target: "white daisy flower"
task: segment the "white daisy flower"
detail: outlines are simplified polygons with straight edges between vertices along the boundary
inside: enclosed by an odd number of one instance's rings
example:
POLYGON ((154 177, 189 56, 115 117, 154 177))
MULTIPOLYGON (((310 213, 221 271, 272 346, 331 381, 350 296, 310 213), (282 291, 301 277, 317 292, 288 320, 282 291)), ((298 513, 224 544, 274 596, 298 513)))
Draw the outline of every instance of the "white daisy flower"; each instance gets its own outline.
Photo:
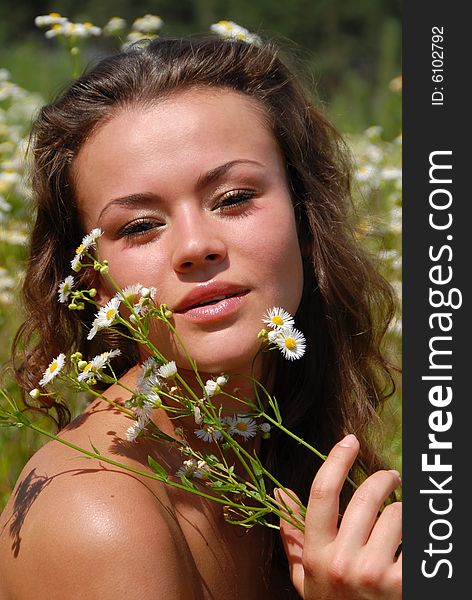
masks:
POLYGON ((273 307, 267 310, 262 320, 267 325, 273 329, 280 330, 278 329, 292 328, 294 325, 294 320, 293 316, 281 307, 273 307))
POLYGON ((91 361, 86 364, 77 378, 80 382, 88 380, 92 378, 101 379, 101 372, 111 359, 121 354, 121 352, 118 348, 114 350, 104 352, 99 355, 95 356, 91 361))
POLYGON ((222 435, 220 431, 212 426, 204 424, 202 428, 194 431, 195 435, 200 439, 206 442, 216 441, 222 438, 222 435))
POLYGON ((70 293, 74 285, 74 279, 72 275, 67 277, 59 284, 58 289, 59 303, 66 303, 70 295, 70 293))
POLYGON ((127 429, 126 433, 126 437, 128 441, 135 441, 144 428, 143 424, 138 421, 136 421, 127 429))
POLYGON ((165 379, 171 379, 175 377, 177 373, 177 369, 175 361, 171 361, 159 367, 158 372, 157 370, 158 375, 165 379))
POLYGON ((81 253, 91 248, 95 248, 97 239, 104 233, 100 228, 94 228, 84 237, 79 247, 76 251, 82 248, 81 253))
POLYGON ((91 248, 95 248, 97 239, 101 236, 103 232, 100 228, 95 228, 86 235, 83 238, 80 245, 77 248, 75 252, 76 256, 83 256, 84 253, 91 248))
POLYGON ((238 415, 234 415, 229 421, 230 426, 228 432, 230 435, 237 434, 244 438, 244 439, 248 439, 255 436, 257 432, 257 425, 254 419, 250 417, 246 417, 238 415))
POLYGON ((281 330, 275 341, 276 344, 286 359, 291 360, 295 360, 300 358, 304 355, 306 347, 306 341, 304 336, 301 332, 294 328, 286 330, 281 330))
POLYGON ((117 292, 116 296, 126 301, 131 302, 133 301, 136 295, 140 294, 142 287, 141 283, 137 283, 128 286, 118 292, 117 292))
POLYGON ((137 421, 143 429, 150 420, 153 407, 151 403, 144 401, 141 406, 136 406, 134 409, 136 416, 137 421))
POLYGON ((145 393, 144 390, 150 390, 156 382, 155 377, 151 386, 149 386, 149 378, 152 376, 156 376, 158 366, 156 362, 152 356, 143 362, 140 366, 140 371, 138 375, 137 382, 137 388, 139 392, 145 393))
POLYGON ((163 403, 159 395, 156 391, 150 391, 146 396, 143 404, 151 409, 157 408, 161 408, 163 403))
POLYGON ((177 470, 176 475, 179 476, 192 477, 197 467, 197 460, 194 458, 190 458, 190 459, 183 461, 183 465, 177 470))
POLYGON ((141 369, 140 376, 144 378, 146 378, 150 376, 156 372, 157 371, 158 365, 155 359, 152 356, 147 359, 140 365, 141 369))
POLYGON ((65 354, 61 353, 49 364, 48 368, 44 371, 43 376, 39 382, 39 386, 43 386, 47 384, 59 374, 63 367, 65 363, 65 354))
POLYGON ((119 307, 121 302, 119 298, 113 297, 106 305, 100 308, 92 324, 92 327, 86 339, 90 340, 96 335, 97 331, 101 329, 109 326, 113 324, 117 316, 119 311, 119 307))
POLYGON ((207 479, 209 474, 211 470, 210 466, 203 460, 197 460, 197 468, 194 474, 194 477, 200 479, 207 479))
POLYGON ((81 262, 80 262, 85 252, 91 248, 95 248, 97 239, 103 234, 102 230, 99 228, 95 228, 88 234, 83 238, 80 245, 76 248, 75 255, 71 262, 71 266, 74 271, 79 271, 82 266, 81 262))
POLYGON ((178 470, 176 473, 177 476, 184 476, 188 478, 194 477, 200 479, 207 479, 209 473, 211 469, 209 465, 203 460, 198 460, 195 458, 191 458, 184 461, 182 466, 178 470))
POLYGON ((153 287, 150 288, 142 287, 140 291, 141 296, 139 301, 134 304, 133 309, 138 315, 143 314, 148 310, 150 302, 154 299, 157 292, 157 288, 153 287))
POLYGON ((139 393, 146 396, 150 396, 153 394, 157 394, 161 391, 162 385, 162 381, 159 377, 156 372, 152 372, 147 378, 143 378, 138 388, 139 393))
POLYGON ((204 387, 206 394, 210 397, 211 397, 218 394, 221 390, 220 391, 220 387, 216 381, 212 380, 207 380, 207 381, 204 387))

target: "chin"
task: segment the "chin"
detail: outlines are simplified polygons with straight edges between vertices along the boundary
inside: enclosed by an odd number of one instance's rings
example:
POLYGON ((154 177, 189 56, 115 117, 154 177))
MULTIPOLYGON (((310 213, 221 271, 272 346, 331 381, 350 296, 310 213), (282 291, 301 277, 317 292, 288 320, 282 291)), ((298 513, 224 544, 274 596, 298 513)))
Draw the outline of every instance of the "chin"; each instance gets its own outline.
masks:
MULTIPOLYGON (((207 348, 206 352, 202 354, 201 350, 193 352, 189 349, 189 354, 196 362, 199 372, 211 375, 218 375, 222 373, 229 374, 244 374, 248 375, 251 373, 252 361, 260 346, 257 339, 255 344, 253 340, 246 345, 241 345, 237 346, 232 344, 231 347, 227 344, 223 347, 215 344, 214 348, 207 348)), ((189 364, 185 357, 181 356, 176 362, 181 363, 184 368, 188 368, 189 364)))

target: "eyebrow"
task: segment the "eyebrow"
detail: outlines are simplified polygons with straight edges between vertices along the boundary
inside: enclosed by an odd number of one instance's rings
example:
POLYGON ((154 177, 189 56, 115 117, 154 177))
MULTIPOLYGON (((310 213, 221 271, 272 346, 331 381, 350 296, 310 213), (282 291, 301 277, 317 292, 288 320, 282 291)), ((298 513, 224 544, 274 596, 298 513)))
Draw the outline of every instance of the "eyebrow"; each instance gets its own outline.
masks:
MULTIPOLYGON (((261 167, 265 166, 258 161, 247 159, 237 159, 223 164, 199 176, 196 185, 196 190, 201 190, 220 178, 235 166, 239 164, 251 164, 261 167)), ((157 194, 147 192, 143 193, 138 193, 116 198, 107 203, 100 213, 98 222, 106 212, 113 206, 120 206, 131 209, 141 206, 145 206, 159 198, 157 194)))

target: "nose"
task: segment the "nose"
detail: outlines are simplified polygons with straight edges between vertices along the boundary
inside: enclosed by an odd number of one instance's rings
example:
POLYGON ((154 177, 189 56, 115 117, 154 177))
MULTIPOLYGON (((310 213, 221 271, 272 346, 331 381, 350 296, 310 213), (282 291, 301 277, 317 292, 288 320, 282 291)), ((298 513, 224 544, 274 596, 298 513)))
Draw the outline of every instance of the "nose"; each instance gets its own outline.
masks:
POLYGON ((176 272, 183 274, 200 270, 205 270, 220 264, 227 258, 227 249, 226 244, 214 223, 209 222, 204 216, 194 211, 180 217, 174 228, 174 248, 172 258, 173 267, 176 272))

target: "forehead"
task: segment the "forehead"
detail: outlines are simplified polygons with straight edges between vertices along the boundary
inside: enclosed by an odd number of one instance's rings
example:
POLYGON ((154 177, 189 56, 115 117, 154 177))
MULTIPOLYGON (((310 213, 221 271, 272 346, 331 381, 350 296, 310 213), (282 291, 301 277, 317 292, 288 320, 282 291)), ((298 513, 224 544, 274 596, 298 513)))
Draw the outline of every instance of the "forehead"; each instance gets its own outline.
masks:
MULTIPOLYGON (((278 147, 264 110, 257 101, 241 93, 225 89, 209 88, 203 89, 192 89, 174 94, 150 106, 134 105, 120 109, 84 143, 73 164, 74 180, 79 199, 101 196, 105 189, 107 194, 115 194, 114 188, 145 186, 155 176, 163 180, 169 173, 174 176, 178 173, 183 177, 198 177, 204 171, 233 160, 242 159, 252 159, 280 170, 282 161, 278 147)), ((118 189, 120 195, 128 190, 118 189)))

